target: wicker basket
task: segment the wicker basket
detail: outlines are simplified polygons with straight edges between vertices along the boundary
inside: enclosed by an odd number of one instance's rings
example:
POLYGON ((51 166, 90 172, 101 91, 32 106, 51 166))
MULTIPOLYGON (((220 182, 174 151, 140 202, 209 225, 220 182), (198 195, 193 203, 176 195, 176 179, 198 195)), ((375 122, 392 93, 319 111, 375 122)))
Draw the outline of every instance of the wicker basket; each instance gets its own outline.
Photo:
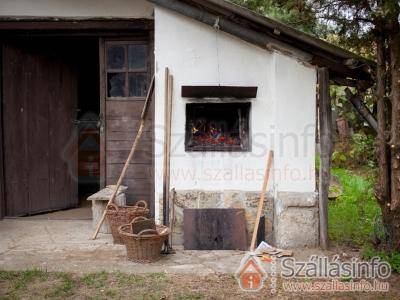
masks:
POLYGON ((119 227, 119 233, 126 247, 127 255, 128 260, 130 260, 141 263, 150 263, 156 261, 160 258, 162 247, 164 243, 170 232, 169 228, 158 224, 156 230, 152 229, 147 229, 143 230, 137 234, 131 234, 131 224, 126 224, 119 227))
POLYGON ((118 231, 118 228, 122 225, 129 223, 135 218, 139 216, 148 216, 149 210, 147 207, 147 203, 143 200, 137 202, 135 206, 118 206, 114 204, 110 204, 107 206, 106 215, 111 231, 113 238, 114 244, 122 244, 122 241, 118 231))

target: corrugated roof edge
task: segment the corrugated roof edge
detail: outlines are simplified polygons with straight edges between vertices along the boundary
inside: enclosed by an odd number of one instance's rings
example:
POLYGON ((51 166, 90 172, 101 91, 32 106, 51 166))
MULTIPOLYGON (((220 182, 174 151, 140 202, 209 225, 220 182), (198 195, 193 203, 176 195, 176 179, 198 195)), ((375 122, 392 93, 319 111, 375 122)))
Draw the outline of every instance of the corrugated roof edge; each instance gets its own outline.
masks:
POLYGON ((358 55, 328 42, 296 29, 276 20, 264 16, 227 0, 203 0, 205 1, 221 7, 231 11, 250 21, 256 22, 260 25, 268 27, 270 29, 278 29, 280 32, 285 34, 296 40, 309 44, 333 55, 338 56, 344 59, 348 59, 352 58, 363 62, 373 67, 377 66, 375 62, 358 55))

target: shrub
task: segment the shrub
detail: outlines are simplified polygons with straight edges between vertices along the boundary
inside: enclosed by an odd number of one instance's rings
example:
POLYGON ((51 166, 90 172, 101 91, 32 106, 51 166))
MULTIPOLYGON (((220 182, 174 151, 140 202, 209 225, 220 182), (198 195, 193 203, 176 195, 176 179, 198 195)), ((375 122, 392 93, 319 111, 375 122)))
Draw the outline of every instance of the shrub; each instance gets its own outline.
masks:
POLYGON ((362 133, 357 133, 352 135, 352 136, 347 143, 337 144, 335 146, 335 150, 332 155, 332 161, 334 167, 345 168, 343 167, 354 169, 361 167, 375 168, 377 164, 375 151, 374 138, 373 136, 362 133))
POLYGON ((350 171, 336 168, 332 170, 332 174, 337 176, 343 187, 343 193, 335 200, 329 201, 328 212, 328 218, 329 222, 328 227, 330 239, 339 244, 344 244, 356 246, 362 246, 370 242, 377 233, 377 220, 380 220, 381 214, 380 208, 373 194, 373 180, 360 175, 357 175, 350 171))

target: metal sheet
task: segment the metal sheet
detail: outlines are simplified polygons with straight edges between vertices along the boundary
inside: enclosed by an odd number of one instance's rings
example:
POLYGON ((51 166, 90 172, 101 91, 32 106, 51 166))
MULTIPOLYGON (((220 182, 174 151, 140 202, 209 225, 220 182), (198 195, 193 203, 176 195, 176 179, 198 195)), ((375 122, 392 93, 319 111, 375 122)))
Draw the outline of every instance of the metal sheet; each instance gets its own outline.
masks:
POLYGON ((247 250, 247 235, 245 215, 245 209, 239 209, 227 208, 225 209, 184 209, 184 248, 190 250, 247 250))

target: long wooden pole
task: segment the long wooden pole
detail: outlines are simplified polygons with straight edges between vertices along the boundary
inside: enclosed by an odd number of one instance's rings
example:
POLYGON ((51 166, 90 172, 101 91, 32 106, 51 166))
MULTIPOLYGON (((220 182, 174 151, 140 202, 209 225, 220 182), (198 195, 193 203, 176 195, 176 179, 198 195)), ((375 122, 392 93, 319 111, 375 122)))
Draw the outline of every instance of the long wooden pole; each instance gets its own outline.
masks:
MULTIPOLYGON (((125 176, 127 169, 134 154, 144 129, 146 117, 149 106, 154 89, 154 82, 155 80, 153 75, 146 99, 142 112, 139 127, 129 154, 124 166, 111 197, 110 198, 107 205, 113 203, 117 194, 119 188, 125 176)), ((95 231, 92 237, 93 240, 96 239, 101 226, 104 221, 106 214, 106 209, 104 211, 101 218, 97 224, 95 231)))
POLYGON ((265 170, 264 179, 261 192, 255 223, 252 237, 250 249, 253 252, 255 248, 258 231, 260 220, 264 205, 265 196, 269 179, 270 175, 270 172, 273 160, 273 150, 269 151, 268 156, 267 162, 265 170))
POLYGON ((163 169, 163 203, 162 201, 163 207, 163 225, 168 226, 169 213, 169 209, 168 205, 169 201, 169 187, 168 182, 169 174, 169 170, 168 166, 169 162, 169 152, 168 154, 169 146, 169 127, 170 121, 169 123, 170 113, 170 79, 169 70, 167 66, 165 69, 165 91, 164 114, 164 146, 163 169))
POLYGON ((320 245, 322 249, 328 249, 328 199, 330 179, 330 172, 332 148, 332 115, 329 91, 329 70, 326 68, 318 68, 318 79, 319 91, 318 96, 319 104, 318 102, 319 111, 320 157, 319 184, 319 211, 320 245))

